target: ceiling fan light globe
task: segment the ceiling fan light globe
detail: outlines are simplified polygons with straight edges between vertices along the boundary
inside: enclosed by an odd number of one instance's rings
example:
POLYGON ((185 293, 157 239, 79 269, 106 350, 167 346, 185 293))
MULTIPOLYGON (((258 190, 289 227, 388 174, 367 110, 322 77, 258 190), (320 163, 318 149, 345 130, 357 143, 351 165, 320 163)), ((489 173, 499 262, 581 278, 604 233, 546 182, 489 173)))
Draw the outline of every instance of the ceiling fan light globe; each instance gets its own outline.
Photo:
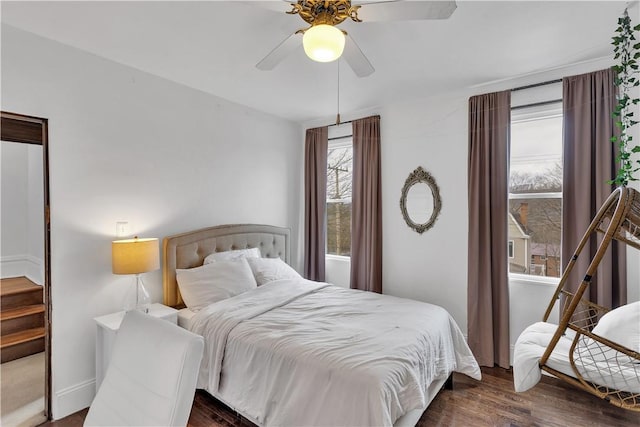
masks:
POLYGON ((343 32, 334 26, 324 24, 316 25, 305 31, 303 38, 303 45, 306 55, 311 59, 318 62, 330 62, 339 58, 343 53, 345 42, 345 36, 343 32))

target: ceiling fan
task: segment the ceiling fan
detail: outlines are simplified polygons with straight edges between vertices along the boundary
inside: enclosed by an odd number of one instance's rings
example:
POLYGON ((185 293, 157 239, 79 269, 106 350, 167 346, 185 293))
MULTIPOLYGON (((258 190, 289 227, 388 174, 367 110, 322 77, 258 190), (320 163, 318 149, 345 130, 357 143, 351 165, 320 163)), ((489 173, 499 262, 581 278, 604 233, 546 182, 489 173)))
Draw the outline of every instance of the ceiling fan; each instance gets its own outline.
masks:
POLYGON ((255 66, 261 70, 271 70, 303 43, 306 55, 317 62, 330 62, 343 56, 358 77, 364 77, 372 74, 375 70, 360 48, 347 32, 336 27, 348 18, 357 23, 411 20, 448 19, 456 8, 456 1, 437 1, 365 0, 361 2, 348 0, 284 0, 280 1, 264 1, 250 2, 261 7, 293 15, 299 15, 310 27, 298 30, 284 40, 255 66))

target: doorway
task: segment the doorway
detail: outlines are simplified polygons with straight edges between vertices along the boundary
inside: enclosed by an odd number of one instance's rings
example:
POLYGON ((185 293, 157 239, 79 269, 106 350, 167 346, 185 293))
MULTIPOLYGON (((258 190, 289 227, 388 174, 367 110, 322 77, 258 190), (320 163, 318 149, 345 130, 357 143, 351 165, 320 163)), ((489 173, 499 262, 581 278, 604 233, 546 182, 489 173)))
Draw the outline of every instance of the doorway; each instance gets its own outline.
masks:
MULTIPOLYGON (((15 217, 15 228, 9 226, 9 222, 2 221, 3 234, 18 234, 21 228, 27 230, 26 241, 15 247, 4 239, 0 256, 2 263, 2 358, 3 392, 6 380, 4 373, 24 369, 31 373, 38 371, 41 376, 42 397, 37 404, 33 401, 25 402, 25 411, 34 410, 46 420, 51 418, 51 311, 50 288, 51 284, 50 261, 50 210, 48 164, 48 119, 0 111, 3 165, 17 173, 21 167, 38 172, 39 177, 25 175, 26 184, 12 175, 3 185, 3 190, 16 196, 15 202, 19 207, 36 206, 35 210, 26 211, 23 218, 15 217), (18 159, 15 163, 9 162, 7 156, 18 159), (12 361, 4 362, 14 357, 12 361)), ((34 392, 12 386, 11 396, 23 394, 30 400, 34 392)), ((19 380, 28 377, 27 372, 15 377, 19 380)), ((3 169, 3 182, 6 173, 3 169)))

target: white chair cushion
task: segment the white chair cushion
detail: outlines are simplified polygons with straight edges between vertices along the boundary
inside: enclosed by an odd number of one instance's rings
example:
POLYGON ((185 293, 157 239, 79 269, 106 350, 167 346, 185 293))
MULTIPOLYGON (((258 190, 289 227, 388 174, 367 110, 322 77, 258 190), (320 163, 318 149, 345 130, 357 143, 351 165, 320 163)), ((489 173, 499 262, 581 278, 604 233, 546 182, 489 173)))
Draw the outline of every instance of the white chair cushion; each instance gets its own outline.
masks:
POLYGON ((640 301, 632 303, 626 304, 608 312, 601 318, 593 330, 593 333, 625 347, 636 352, 640 352, 640 301))
POLYGON ((196 383, 204 346, 203 338, 171 323, 134 310, 128 312, 125 316, 115 341, 111 360, 102 384, 90 408, 85 421, 85 426, 183 426, 187 424, 194 398, 196 383))

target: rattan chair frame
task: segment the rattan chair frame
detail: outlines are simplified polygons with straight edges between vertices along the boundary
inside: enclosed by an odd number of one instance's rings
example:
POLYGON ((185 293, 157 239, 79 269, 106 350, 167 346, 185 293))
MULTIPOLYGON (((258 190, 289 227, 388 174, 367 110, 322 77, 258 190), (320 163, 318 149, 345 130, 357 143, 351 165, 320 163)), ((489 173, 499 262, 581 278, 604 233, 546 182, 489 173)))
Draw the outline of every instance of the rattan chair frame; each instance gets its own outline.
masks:
POLYGON ((637 365, 636 375, 640 378, 640 353, 592 333, 593 328, 597 322, 609 309, 593 303, 584 298, 584 294, 589 287, 592 278, 612 241, 617 240, 640 250, 640 193, 632 188, 619 187, 609 196, 596 215, 578 245, 564 272, 544 315, 543 321, 547 322, 556 304, 561 304, 561 319, 555 332, 539 362, 541 369, 581 389, 608 401, 613 405, 640 412, 640 395, 610 388, 596 383, 583 376, 574 355, 581 343, 588 342, 605 348, 616 356, 611 358, 619 361, 623 356, 630 359, 632 366, 637 365), (603 233, 602 239, 577 290, 573 293, 566 289, 568 278, 573 269, 580 254, 590 241, 593 234, 603 233), (545 365, 561 337, 566 334, 568 328, 575 332, 569 356, 570 364, 576 376, 572 377, 545 365))

